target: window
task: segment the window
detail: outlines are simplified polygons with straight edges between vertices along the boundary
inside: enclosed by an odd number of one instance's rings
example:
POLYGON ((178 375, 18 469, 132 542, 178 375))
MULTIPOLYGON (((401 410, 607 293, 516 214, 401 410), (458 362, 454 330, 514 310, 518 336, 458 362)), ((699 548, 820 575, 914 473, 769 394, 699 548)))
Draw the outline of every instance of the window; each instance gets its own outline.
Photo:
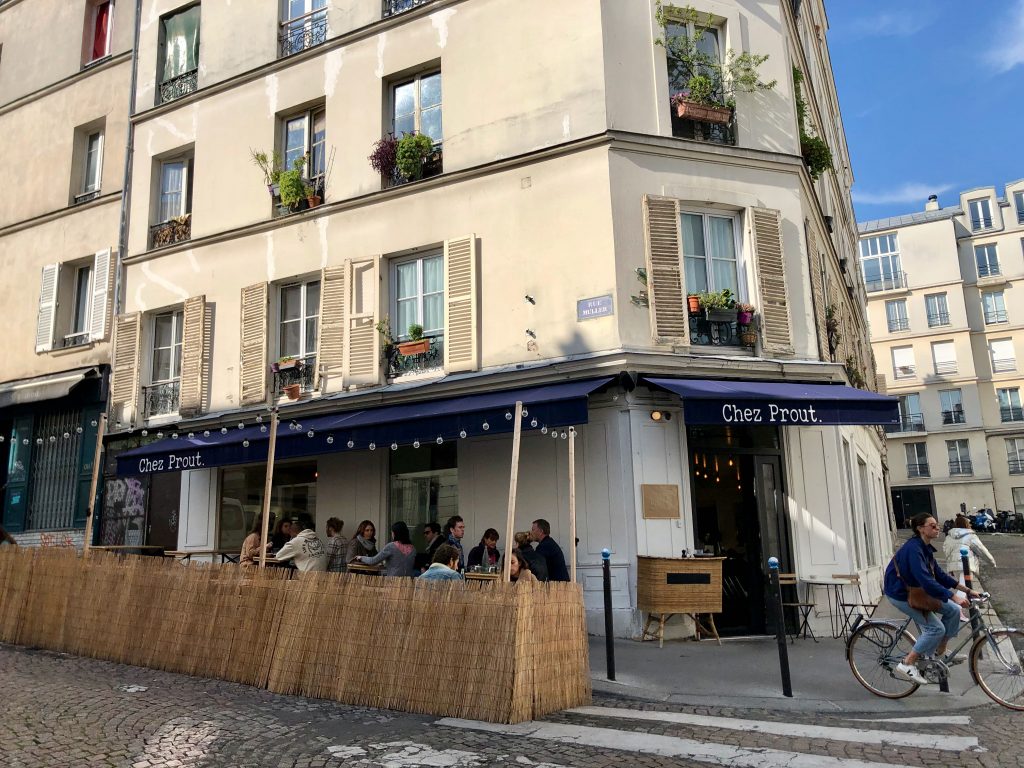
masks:
POLYGON ((999 339, 990 341, 990 355, 993 373, 1010 372, 1016 370, 1015 355, 1012 339, 999 339))
POLYGON ((87 141, 83 194, 91 194, 99 191, 101 180, 102 150, 103 136, 102 132, 97 132, 88 136, 87 141))
POLYGON ((113 3, 108 0, 92 0, 87 4, 85 25, 83 62, 87 65, 107 57, 110 53, 110 39, 112 20, 112 7, 113 3))
POLYGON ((292 169, 296 160, 308 155, 307 163, 304 172, 306 178, 316 182, 314 185, 322 196, 323 179, 325 168, 326 111, 322 107, 288 119, 284 120, 284 169, 292 169))
POLYGON ((735 220, 731 217, 689 212, 682 212, 681 217, 685 282, 689 293, 720 291, 728 288, 735 296, 739 296, 737 264, 737 247, 735 237, 735 220))
POLYGON ((907 473, 908 477, 930 477, 930 472, 927 459, 926 443, 922 442, 916 443, 906 443, 905 448, 907 463, 907 473))
POLYGON ((198 4, 163 18, 161 22, 161 50, 158 69, 158 91, 160 103, 171 101, 196 91, 198 86, 198 67, 200 44, 200 6, 198 4))
POLYGON ((389 518, 392 523, 400 520, 406 522, 413 536, 413 543, 421 547, 426 545, 422 537, 423 525, 428 522, 441 522, 458 513, 458 488, 457 447, 452 440, 438 446, 431 441, 418 448, 402 447, 395 451, 388 452, 390 461, 389 474, 389 518))
POLYGON ((327 21, 326 0, 283 0, 283 12, 279 35, 279 55, 283 57, 323 43, 327 36, 327 21))
POLYGON ((1009 471, 1010 474, 1024 474, 1024 438, 1009 438, 1005 440, 1008 461, 1009 471))
POLYGON ((925 298, 927 318, 929 327, 936 327, 950 325, 950 320, 947 302, 947 296, 945 293, 925 295, 925 298))
POLYGON ((1016 211, 1017 224, 1024 224, 1024 191, 1017 191, 1013 193, 1014 204, 1016 211))
POLYGON ((1000 418, 1002 422, 1011 422, 1024 421, 1024 410, 1022 410, 1019 388, 1014 387, 1012 388, 997 388, 996 392, 1000 410, 1000 418))
POLYGON ((156 223, 151 228, 151 247, 156 248, 187 240, 191 238, 191 220, 192 176, 193 164, 190 158, 173 159, 159 163, 156 206, 156 223))
POLYGON ((885 304, 888 328, 889 332, 902 331, 909 330, 909 320, 907 316, 907 307, 905 298, 896 300, 889 300, 885 304))
POLYGON ((422 326, 423 337, 430 339, 428 350, 410 355, 398 355, 389 360, 389 375, 396 375, 417 370, 437 368, 443 363, 445 317, 444 296, 444 258, 442 253, 436 252, 419 257, 393 261, 391 269, 393 334, 397 342, 402 342, 411 340, 410 325, 422 326))
POLYGON ((431 1, 429 0, 383 0, 383 5, 382 16, 385 18, 412 9, 431 1))
POLYGON ((990 202, 988 198, 982 198, 980 199, 972 200, 968 203, 972 230, 976 231, 993 227, 990 206, 990 202))
MULTIPOLYGON (((264 500, 266 471, 258 466, 222 468, 220 479, 220 500, 218 520, 217 543, 219 549, 237 552, 255 522, 260 519, 264 500)), ((317 505, 317 465, 315 461, 289 463, 285 462, 275 466, 271 488, 270 509, 277 514, 285 513, 291 516, 307 516, 315 520, 317 505)))
POLYGON ((957 440, 946 441, 950 475, 971 475, 973 472, 967 439, 959 439, 957 440))
POLYGON ((982 293, 982 301, 984 316, 984 321, 986 325, 1004 323, 1008 321, 1004 300, 1004 291, 994 291, 982 293))
POLYGON ((177 413, 179 400, 182 348, 183 314, 182 310, 177 310, 153 316, 150 385, 143 387, 144 413, 146 418, 154 416, 177 413))
POLYGON ((875 551, 875 539, 870 529, 874 526, 869 526, 874 510, 868 476, 867 465, 859 456, 857 460, 861 494, 861 514, 862 526, 866 544, 868 564, 873 565, 877 564, 877 557, 875 551))
POLYGON ((308 392, 313 389, 315 381, 321 290, 319 279, 282 286, 279 293, 278 352, 281 360, 275 365, 273 391, 278 393, 288 386, 298 384, 301 392, 308 392))
POLYGON ((899 431, 924 431, 923 416, 920 401, 920 395, 916 393, 899 396, 898 405, 900 416, 900 422, 899 431))
POLYGON ((92 264, 80 266, 75 270, 74 285, 74 291, 71 314, 70 333, 64 337, 64 346, 68 347, 88 343, 91 333, 92 264))
POLYGON ((938 375, 955 374, 958 368, 954 341, 943 341, 941 342, 933 342, 931 346, 935 373, 938 375))
POLYGON ((939 390, 940 406, 943 424, 958 424, 965 423, 965 417, 962 402, 962 393, 960 389, 939 390))
POLYGON ((1016 514, 1024 514, 1024 488, 1012 488, 1012 494, 1014 506, 1014 510, 1016 514))
POLYGON ((896 233, 863 238, 860 242, 860 252, 864 275, 865 287, 868 292, 874 292, 907 287, 906 280, 901 268, 896 233))
POLYGON ((990 276, 996 276, 1000 274, 1000 268, 995 244, 975 245, 975 255, 978 273, 979 278, 990 276))
POLYGON ((905 347, 894 347, 892 351, 894 378, 898 379, 913 378, 916 374, 916 368, 913 347, 907 346, 905 347))
POLYGON ((433 143, 433 154, 424 161, 422 177, 437 175, 442 172, 442 159, 441 146, 443 141, 442 120, 442 91, 441 72, 435 71, 393 85, 391 91, 392 121, 392 133, 399 139, 405 134, 418 133, 429 137, 433 143))
POLYGON ((108 305, 110 281, 111 251, 105 248, 91 257, 70 262, 46 265, 42 270, 36 332, 36 351, 41 352, 83 345, 106 337, 108 324, 108 305))
POLYGON ((714 122, 704 119, 707 113, 695 115, 686 110, 682 115, 675 101, 677 95, 688 92, 691 79, 695 76, 704 76, 710 79, 714 92, 711 96, 724 104, 725 99, 717 71, 710 71, 707 63, 685 59, 675 55, 673 40, 679 40, 688 46, 692 40, 698 53, 711 62, 721 62, 724 30, 713 26, 706 27, 699 24, 678 22, 668 24, 665 30, 667 72, 669 88, 672 136, 724 144, 735 144, 735 134, 731 114, 723 114, 720 121, 714 122))

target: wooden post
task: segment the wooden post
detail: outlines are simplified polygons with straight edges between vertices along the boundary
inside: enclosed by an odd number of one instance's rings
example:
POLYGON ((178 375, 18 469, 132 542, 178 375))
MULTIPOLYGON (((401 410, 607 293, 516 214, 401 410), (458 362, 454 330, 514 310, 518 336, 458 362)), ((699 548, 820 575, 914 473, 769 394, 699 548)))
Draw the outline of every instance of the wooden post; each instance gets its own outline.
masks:
POLYGON ((97 434, 95 443, 90 491, 83 548, 83 557, 88 556, 90 548, 94 521, 96 495, 100 470, 100 463, 102 451, 102 446, 107 419, 106 412, 100 414, 98 422, 97 434))
POLYGON ((576 431, 574 427, 570 427, 568 435, 569 447, 569 521, 570 573, 570 582, 575 584, 577 563, 576 546, 576 487, 575 464, 575 445, 576 431))
POLYGON ((508 505, 505 546, 506 555, 504 559, 503 574, 503 581, 510 581, 510 554, 514 538, 514 524, 521 437, 523 403, 517 400, 515 408, 513 442, 508 505))
POLYGON ((261 541, 259 567, 264 569, 266 564, 269 524, 269 517, 277 433, 278 421, 278 410, 274 408, 271 414, 265 485, 261 526, 261 541))

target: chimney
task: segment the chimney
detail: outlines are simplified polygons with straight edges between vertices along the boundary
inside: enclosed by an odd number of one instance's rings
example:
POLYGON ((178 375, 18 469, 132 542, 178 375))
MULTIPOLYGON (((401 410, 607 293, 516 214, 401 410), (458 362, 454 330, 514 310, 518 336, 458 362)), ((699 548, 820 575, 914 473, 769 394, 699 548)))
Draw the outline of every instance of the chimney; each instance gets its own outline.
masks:
POLYGON ((933 211, 939 209, 938 196, 933 194, 929 196, 927 202, 925 206, 925 211, 933 211))

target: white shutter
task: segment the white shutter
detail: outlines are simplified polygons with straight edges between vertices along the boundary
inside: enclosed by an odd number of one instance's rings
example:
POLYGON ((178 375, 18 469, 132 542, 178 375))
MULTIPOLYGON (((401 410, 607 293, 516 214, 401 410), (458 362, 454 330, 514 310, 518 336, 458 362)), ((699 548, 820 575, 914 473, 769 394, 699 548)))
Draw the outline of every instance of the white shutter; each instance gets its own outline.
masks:
POLYGON ((778 352, 792 352, 792 346, 784 252, 782 239, 780 210, 756 207, 751 209, 752 213, 751 220, 757 280, 760 292, 764 348, 778 352))
POLYGON ((643 202, 644 215, 648 298, 655 341, 676 344, 685 344, 687 339, 688 314, 686 307, 685 290, 681 260, 682 249, 678 206, 675 199, 646 195, 643 202))
POLYGON ((262 282, 245 287, 241 291, 241 322, 239 378, 240 382, 240 404, 245 405, 255 405, 265 402, 267 397, 267 366, 268 283, 262 282))
POLYGON ((477 370, 479 366, 478 295, 478 249, 475 234, 445 241, 444 249, 445 333, 444 366, 446 373, 477 370))
POLYGON ((35 345, 36 352, 44 352, 53 349, 60 266, 59 264, 50 264, 42 267, 41 285, 38 309, 35 345))
POLYGON ((347 277, 349 301, 345 370, 345 385, 375 385, 380 383, 381 368, 379 354, 379 343, 377 330, 379 298, 379 257, 349 261, 347 277))
POLYGON ((182 417, 194 417, 202 412, 205 389, 204 374, 206 330, 206 307, 205 296, 198 296, 187 299, 184 304, 183 315, 182 354, 179 405, 179 412, 182 417))
POLYGON ((324 268, 321 275, 321 290, 318 338, 316 387, 321 388, 321 375, 326 379, 329 387, 331 379, 336 377, 338 386, 331 391, 336 391, 343 383, 346 325, 347 321, 347 294, 346 287, 347 265, 324 268))
POLYGON ((942 342, 936 342, 932 344, 933 359, 936 365, 954 363, 956 363, 955 343, 951 341, 944 341, 942 342))
POLYGON ((111 374, 110 397, 113 421, 128 424, 134 422, 139 385, 141 326, 141 315, 137 313, 118 316, 114 321, 114 334, 111 357, 111 374))
POLYGON ((893 365, 895 373, 895 377, 899 378, 901 374, 905 376, 911 375, 914 371, 915 361, 913 348, 912 346, 892 348, 893 365))
POLYGON ((111 258, 111 248, 96 252, 94 259, 92 301, 90 323, 90 339, 96 341, 104 339, 107 335, 108 319, 111 289, 113 282, 113 268, 115 260, 111 258))

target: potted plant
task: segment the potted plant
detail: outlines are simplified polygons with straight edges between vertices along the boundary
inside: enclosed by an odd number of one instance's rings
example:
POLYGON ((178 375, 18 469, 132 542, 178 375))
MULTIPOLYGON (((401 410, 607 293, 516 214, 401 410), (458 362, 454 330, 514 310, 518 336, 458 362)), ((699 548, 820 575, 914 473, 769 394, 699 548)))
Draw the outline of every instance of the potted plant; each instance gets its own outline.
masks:
POLYGON ((735 301, 731 290, 726 288, 716 292, 703 292, 698 295, 700 306, 709 321, 720 322, 734 321, 736 315, 735 308, 735 301))
POLYGON ((408 328, 409 341, 398 343, 398 350, 401 355, 406 356, 426 353, 430 348, 430 338, 424 337, 422 325, 416 324, 411 324, 408 328))
POLYGON ((320 205, 322 201, 322 199, 317 193, 316 187, 309 183, 304 183, 304 191, 307 202, 309 208, 314 208, 320 205))
POLYGON ((701 310, 700 298, 699 294, 692 293, 687 296, 688 313, 692 315, 700 314, 701 310))
POLYGON ((397 170, 406 180, 413 181, 421 179, 423 174, 423 166, 425 161, 433 151, 433 142, 431 138, 423 134, 413 133, 405 133, 398 143, 396 157, 396 164, 397 170))
POLYGON ((368 159, 372 168, 379 173, 389 182, 395 180, 396 176, 398 141, 391 133, 378 141, 374 145, 368 159))
POLYGON ((833 169, 833 160, 831 151, 827 143, 808 126, 808 105, 802 94, 802 84, 804 80, 804 75, 800 69, 793 67, 793 80, 801 149, 809 174, 813 180, 817 180, 823 172, 833 169))
POLYGON ((743 345, 749 347, 754 347, 757 341, 758 335, 752 326, 747 325, 741 327, 739 335, 740 340, 743 345))
POLYGON ((306 201, 306 195, 305 184, 302 173, 308 158, 304 155, 295 159, 291 169, 281 172, 279 178, 281 203, 294 211, 298 209, 300 203, 306 201))
POLYGON ((301 384, 297 383, 290 383, 282 387, 282 392, 291 400, 296 400, 300 398, 301 394, 301 384))
POLYGON ((301 370, 304 364, 303 360, 294 356, 282 356, 278 361, 271 364, 272 371, 276 373, 283 371, 296 369, 301 370))
POLYGON ((282 170, 281 155, 275 151, 270 154, 250 148, 250 156, 253 162, 260 170, 263 174, 265 183, 270 194, 273 197, 279 195, 279 181, 282 170))
POLYGON ((737 324, 741 326, 749 326, 752 321, 754 312, 757 310, 751 303, 736 303, 737 320, 737 324))
POLYGON ((662 35, 655 42, 665 48, 668 62, 670 84, 679 89, 671 98, 679 117, 702 122, 727 124, 731 121, 737 92, 748 93, 771 90, 777 81, 762 81, 758 69, 769 57, 746 52, 739 54, 730 48, 722 57, 706 50, 703 40, 709 30, 715 26, 711 13, 702 18, 690 5, 682 9, 672 6, 666 7, 658 0, 656 7, 656 21, 662 29, 662 35), (676 32, 681 27, 692 32, 676 32))

